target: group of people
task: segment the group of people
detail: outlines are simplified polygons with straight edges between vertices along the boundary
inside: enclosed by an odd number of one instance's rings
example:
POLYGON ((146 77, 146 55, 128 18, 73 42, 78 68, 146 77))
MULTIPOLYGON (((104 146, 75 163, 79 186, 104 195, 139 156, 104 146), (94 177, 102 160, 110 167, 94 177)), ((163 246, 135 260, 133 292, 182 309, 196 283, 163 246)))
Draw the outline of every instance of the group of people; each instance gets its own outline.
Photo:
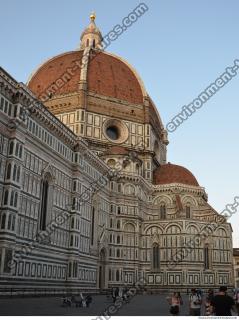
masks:
POLYGON ((126 302, 128 302, 129 297, 128 293, 128 289, 126 287, 124 288, 123 288, 119 287, 121 288, 115 287, 117 288, 112 288, 112 297, 113 303, 115 303, 117 299, 121 299, 126 302))
MULTIPOLYGON (((192 289, 189 295, 189 316, 200 316, 203 309, 204 311, 204 315, 207 316, 215 315, 218 316, 231 316, 231 310, 235 311, 239 316, 239 291, 235 291, 234 298, 227 294, 227 286, 221 286, 218 293, 214 294, 213 290, 209 289, 205 299, 203 299, 201 290, 192 289)), ((183 304, 183 300, 179 292, 174 292, 170 297, 166 297, 170 305, 170 311, 171 315, 176 316, 180 314, 180 308, 183 304)))
POLYGON ((62 306, 65 307, 70 307, 74 305, 75 303, 75 307, 89 307, 92 301, 92 298, 90 294, 89 294, 84 297, 82 293, 81 292, 78 298, 73 295, 71 297, 67 297, 65 294, 62 298, 62 306))

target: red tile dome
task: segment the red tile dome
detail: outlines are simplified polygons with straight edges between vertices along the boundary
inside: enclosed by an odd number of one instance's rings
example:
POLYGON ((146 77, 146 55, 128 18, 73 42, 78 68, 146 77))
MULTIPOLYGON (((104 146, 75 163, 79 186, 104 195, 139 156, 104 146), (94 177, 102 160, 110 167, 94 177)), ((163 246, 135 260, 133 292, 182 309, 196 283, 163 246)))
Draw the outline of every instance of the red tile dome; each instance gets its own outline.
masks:
MULTIPOLYGON (((133 68, 120 58, 102 51, 97 51, 91 48, 91 53, 87 69, 87 90, 103 96, 117 98, 133 104, 143 104, 143 99, 142 85, 133 68)), ((28 86, 39 99, 44 96, 49 88, 55 84, 53 97, 54 96, 72 93, 77 93, 79 90, 79 84, 81 79, 83 50, 79 50, 75 51, 69 52, 54 57, 41 65, 28 81, 28 86), (64 77, 69 80, 62 84, 60 82, 64 77)))
POLYGON ((154 177, 153 175, 154 184, 159 185, 174 183, 179 183, 194 186, 199 186, 199 185, 194 175, 187 169, 181 166, 169 163, 167 164, 162 165, 154 170, 154 177))

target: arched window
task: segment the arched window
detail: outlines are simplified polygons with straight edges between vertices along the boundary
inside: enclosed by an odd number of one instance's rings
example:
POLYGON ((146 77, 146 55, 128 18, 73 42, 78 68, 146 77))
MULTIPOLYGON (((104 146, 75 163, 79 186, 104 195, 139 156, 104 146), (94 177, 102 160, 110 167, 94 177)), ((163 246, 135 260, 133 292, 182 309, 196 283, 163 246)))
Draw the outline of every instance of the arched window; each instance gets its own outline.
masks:
POLYGON ((4 196, 4 205, 7 205, 8 201, 8 198, 9 192, 10 191, 6 190, 4 196))
POLYGON ((14 205, 15 209, 17 207, 18 195, 17 191, 16 193, 15 191, 14 205))
POLYGON ((10 214, 8 218, 8 224, 7 229, 10 230, 11 229, 12 219, 12 215, 10 214))
POLYGON ((95 48, 95 39, 93 39, 93 48, 95 48))
POLYGON ((22 158, 22 145, 20 145, 19 154, 19 158, 22 158))
POLYGON ((72 217, 71 222, 71 227, 73 230, 74 226, 74 217, 72 217))
POLYGON ((120 281, 120 277, 119 270, 116 270, 116 281, 120 281))
POLYGON ((1 223, 1 229, 5 229, 6 216, 5 212, 2 216, 1 223))
POLYGON ((40 230, 45 230, 46 228, 46 223, 47 211, 48 197, 49 183, 47 179, 44 179, 42 182, 42 187, 41 202, 41 206, 40 223, 40 230))
POLYGON ((117 249, 117 250, 116 254, 119 259, 120 256, 120 249, 117 249))
POLYGON ((16 181, 16 175, 17 167, 15 163, 13 170, 13 180, 16 181))
POLYGON ((95 244, 94 243, 94 237, 95 221, 95 207, 92 207, 92 211, 91 222, 91 245, 95 244))
POLYGON ((160 218, 162 219, 166 219, 166 207, 164 204, 160 206, 160 218))
POLYGON ((207 244, 206 244, 204 248, 204 265, 205 269, 209 269, 209 248, 207 244))
POLYGON ((15 229, 15 216, 13 216, 12 221, 11 230, 14 231, 15 229))
POLYGON ((10 179, 11 175, 11 165, 9 162, 7 169, 6 179, 10 179))
POLYGON ((153 260, 152 263, 153 269, 159 269, 160 265, 160 252, 159 245, 155 243, 154 245, 153 243, 153 251, 152 249, 153 253, 152 251, 153 260))
POLYGON ((191 218, 191 209, 189 205, 187 205, 186 208, 186 218, 189 219, 191 218))
POLYGON ((20 180, 20 165, 17 170, 17 182, 21 181, 20 180))
POLYGON ((18 156, 19 148, 19 143, 17 143, 16 146, 15 155, 18 156))
POLYGON ((120 242, 120 236, 118 234, 117 239, 117 244, 121 243, 120 242))
POLYGON ((14 141, 10 142, 9 149, 9 155, 12 155, 13 154, 14 142, 12 142, 14 141))
POLYGON ((117 223, 117 229, 120 229, 120 220, 118 220, 117 223))

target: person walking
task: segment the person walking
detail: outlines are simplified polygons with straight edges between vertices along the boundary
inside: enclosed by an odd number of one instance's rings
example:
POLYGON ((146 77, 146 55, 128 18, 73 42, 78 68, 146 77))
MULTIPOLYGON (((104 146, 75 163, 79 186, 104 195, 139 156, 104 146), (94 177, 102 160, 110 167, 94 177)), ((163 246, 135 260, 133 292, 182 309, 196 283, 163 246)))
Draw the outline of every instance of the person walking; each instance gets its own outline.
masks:
POLYGON ((221 286, 219 289, 219 293, 216 295, 214 297, 212 301, 212 305, 216 316, 232 316, 231 311, 234 307, 235 303, 233 299, 233 298, 228 295, 227 294, 227 287, 225 286, 221 286))
POLYGON ((202 300, 201 295, 195 290, 197 289, 193 289, 192 288, 191 293, 189 296, 189 312, 190 316, 200 316, 201 314, 201 308, 202 300))
POLYGON ((168 297, 168 301, 170 305, 170 311, 171 315, 176 316, 178 316, 180 312, 180 307, 183 303, 181 296, 179 292, 174 292, 171 297, 168 297))
POLYGON ((214 293, 212 289, 210 289, 209 288, 208 293, 206 297, 205 304, 205 315, 208 316, 213 315, 213 310, 212 301, 214 297, 214 293))

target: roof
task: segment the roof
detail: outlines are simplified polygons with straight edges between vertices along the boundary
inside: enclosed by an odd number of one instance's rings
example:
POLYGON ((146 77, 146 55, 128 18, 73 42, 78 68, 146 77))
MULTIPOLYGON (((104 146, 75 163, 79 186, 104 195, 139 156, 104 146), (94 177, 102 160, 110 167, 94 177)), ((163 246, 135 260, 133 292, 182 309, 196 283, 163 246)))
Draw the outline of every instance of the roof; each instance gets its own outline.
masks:
POLYGON ((169 163, 168 164, 164 164, 155 169, 153 175, 153 180, 154 184, 158 185, 174 183, 187 184, 185 185, 199 186, 199 185, 194 175, 187 169, 181 166, 169 163))
MULTIPOLYGON (((132 67, 131 67, 120 58, 102 51, 98 51, 91 49, 94 53, 90 57, 87 70, 87 90, 103 96, 111 97, 123 100, 133 104, 142 104, 144 94, 141 81, 132 67)), ((53 85, 58 81, 59 85, 55 86, 54 91, 54 95, 68 94, 79 91, 79 85, 81 77, 83 50, 78 50, 65 53, 52 58, 41 65, 31 77, 28 83, 28 86, 33 92, 39 98, 53 85), (59 79, 63 79, 64 75, 67 79, 63 85, 61 84, 59 79)))

